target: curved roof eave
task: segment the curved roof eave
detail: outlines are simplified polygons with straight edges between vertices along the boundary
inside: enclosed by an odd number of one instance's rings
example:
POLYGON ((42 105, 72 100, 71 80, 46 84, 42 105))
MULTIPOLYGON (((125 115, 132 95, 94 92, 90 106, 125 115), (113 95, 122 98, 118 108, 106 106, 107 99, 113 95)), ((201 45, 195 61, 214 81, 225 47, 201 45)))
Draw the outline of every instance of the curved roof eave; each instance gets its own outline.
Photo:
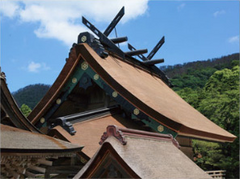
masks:
POLYGON ((57 96, 61 90, 81 58, 83 58, 96 73, 110 86, 125 98, 130 103, 149 116, 158 122, 166 126, 184 136, 223 142, 232 142, 236 137, 218 126, 205 117, 186 102, 164 83, 160 78, 141 68, 122 59, 109 55, 107 58, 103 59, 87 44, 79 44, 72 48, 68 59, 64 67, 55 82, 44 97, 34 109, 28 117, 34 125, 38 121, 39 121, 42 115, 50 108, 52 103, 56 100, 57 96))
POLYGON ((7 114, 9 118, 16 127, 30 131, 38 133, 41 133, 23 114, 20 110, 16 102, 10 92, 7 85, 5 77, 2 77, 2 73, 1 75, 1 83, 0 81, 1 87, 1 110, 5 111, 7 114))
POLYGON ((208 119, 186 102, 171 89, 159 78, 151 74, 132 64, 127 63, 122 59, 110 56, 104 59, 100 58, 87 44, 82 44, 77 46, 79 53, 95 72, 101 76, 104 81, 120 94, 128 101, 149 116, 180 134, 185 134, 185 136, 224 142, 232 142, 236 137, 220 127, 208 119))

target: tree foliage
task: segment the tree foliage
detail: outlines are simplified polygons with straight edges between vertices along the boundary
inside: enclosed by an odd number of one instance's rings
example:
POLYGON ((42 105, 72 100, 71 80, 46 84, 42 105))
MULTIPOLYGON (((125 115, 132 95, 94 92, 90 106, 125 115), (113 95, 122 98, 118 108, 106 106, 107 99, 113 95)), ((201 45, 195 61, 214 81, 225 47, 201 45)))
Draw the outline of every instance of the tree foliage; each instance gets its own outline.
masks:
POLYGON ((231 69, 225 69, 217 71, 213 74, 206 84, 203 90, 205 94, 205 98, 199 101, 199 105, 198 110, 205 115, 214 122, 231 133, 237 136, 237 139, 232 143, 227 143, 219 144, 218 151, 214 153, 211 164, 219 169, 223 168, 227 170, 227 175, 229 178, 238 177, 239 160, 237 156, 239 156, 239 94, 239 66, 236 66, 231 69), (221 156, 218 163, 218 166, 214 165, 215 160, 213 160, 215 156, 221 156))
POLYGON ((218 58, 209 59, 204 61, 200 61, 190 62, 182 64, 178 64, 171 66, 161 66, 160 69, 163 70, 172 80, 172 78, 180 75, 181 76, 186 74, 190 75, 189 74, 198 70, 209 69, 214 69, 215 71, 220 70, 226 68, 230 69, 230 68, 239 64, 239 53, 235 53, 227 56, 225 56, 218 58))
POLYGON ((239 178, 238 168, 239 169, 239 102, 239 64, 230 69, 225 68, 221 70, 216 71, 207 81, 204 87, 195 89, 187 87, 179 90, 177 92, 179 95, 195 108, 212 121, 229 132, 238 137, 233 143, 215 143, 203 141, 193 140, 194 160, 199 166, 205 170, 226 170, 227 178, 239 178))
POLYGON ((32 110, 25 104, 22 104, 22 105, 20 109, 21 111, 24 115, 26 117, 30 114, 32 110))
POLYGON ((227 68, 229 69, 239 64, 239 55, 238 53, 218 58, 210 59, 206 61, 199 61, 186 63, 182 65, 183 64, 179 64, 172 66, 163 66, 159 68, 164 71, 171 80, 171 83, 174 85, 173 90, 178 91, 184 88, 190 88, 192 89, 203 88, 208 80, 212 74, 218 70, 223 70, 221 69, 227 68))

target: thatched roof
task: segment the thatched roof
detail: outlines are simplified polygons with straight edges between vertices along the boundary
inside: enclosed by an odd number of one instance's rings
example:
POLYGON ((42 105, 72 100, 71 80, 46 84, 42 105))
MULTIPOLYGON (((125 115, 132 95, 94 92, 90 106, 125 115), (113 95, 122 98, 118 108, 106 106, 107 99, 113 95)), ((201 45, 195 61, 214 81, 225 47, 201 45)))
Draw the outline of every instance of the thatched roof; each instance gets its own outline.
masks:
POLYGON ((75 145, 68 142, 57 139, 43 134, 35 133, 28 131, 9 126, 1 124, 1 154, 8 153, 8 154, 13 153, 13 155, 17 153, 22 153, 22 154, 26 153, 26 155, 34 155, 35 152, 38 156, 39 155, 46 153, 50 153, 53 155, 59 155, 59 153, 63 153, 61 154, 66 155, 72 154, 75 152, 79 152, 84 147, 76 145, 75 145))
POLYGON ((113 165, 116 173, 123 171, 122 175, 125 177, 150 178, 154 179, 169 178, 197 178, 212 178, 208 175, 184 154, 178 149, 178 144, 170 135, 166 135, 129 129, 120 129, 115 126, 108 126, 107 131, 103 134, 102 139, 103 144, 99 150, 94 156, 82 169, 74 178, 79 178, 100 177, 109 174, 108 167, 113 165))
POLYGON ((98 76, 120 96, 130 104, 132 105, 142 113, 146 115, 161 124, 178 133, 178 135, 221 142, 232 142, 236 137, 215 124, 204 116, 185 101, 163 82, 160 77, 157 76, 150 71, 142 68, 135 63, 110 55, 103 60, 88 44, 77 44, 71 51, 70 56, 60 74, 46 95, 29 116, 29 118, 35 125, 41 119, 56 101, 61 92, 61 91, 70 79, 70 77, 76 69, 80 62, 84 61, 86 63, 86 67, 90 67, 98 76))
POLYGON ((120 123, 121 117, 117 115, 113 115, 113 116, 109 114, 107 115, 106 115, 91 119, 92 120, 87 120, 73 124, 74 129, 77 131, 75 135, 71 135, 65 130, 60 126, 57 126, 53 129, 52 129, 48 135, 54 136, 54 135, 58 136, 62 136, 61 140, 62 139, 63 139, 77 145, 83 145, 84 147, 82 151, 83 152, 90 157, 91 157, 95 154, 99 147, 99 143, 100 137, 105 130, 108 125, 116 125, 121 127, 125 127, 120 123))

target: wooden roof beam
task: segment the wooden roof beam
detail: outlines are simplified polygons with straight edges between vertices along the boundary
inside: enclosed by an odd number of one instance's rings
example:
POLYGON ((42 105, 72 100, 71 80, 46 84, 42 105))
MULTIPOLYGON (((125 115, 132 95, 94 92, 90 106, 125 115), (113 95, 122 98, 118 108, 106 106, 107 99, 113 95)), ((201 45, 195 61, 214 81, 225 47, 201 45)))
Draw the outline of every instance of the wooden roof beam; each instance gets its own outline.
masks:
POLYGON ((115 27, 117 24, 121 19, 124 15, 125 14, 125 10, 124 5, 116 16, 112 21, 105 31, 104 30, 104 35, 108 36, 115 27))
POLYGON ((126 37, 116 37, 118 38, 114 38, 110 39, 112 42, 116 44, 128 41, 128 38, 126 37))
MULTIPOLYGON (((141 54, 136 55, 142 60, 144 61, 148 61, 148 59, 143 55, 141 54)), ((128 46, 129 50, 134 51, 137 49, 132 46, 132 45, 128 43, 128 46)))
POLYGON ((165 38, 164 35, 161 39, 153 49, 147 57, 150 61, 156 53, 161 47, 164 43, 165 42, 165 38))
POLYGON ((38 159, 38 163, 41 164, 48 166, 52 166, 54 164, 52 163, 54 162, 43 159, 38 159))
POLYGON ((45 173, 46 171, 46 169, 44 168, 32 165, 31 164, 28 168, 28 169, 42 173, 45 173))
POLYGON ((29 177, 30 178, 35 178, 36 175, 34 173, 27 171, 26 171, 25 175, 29 177))
POLYGON ((125 53, 126 55, 133 56, 143 54, 148 52, 148 50, 146 49, 140 49, 142 50, 137 50, 126 52, 125 53))
POLYGON ((5 167, 3 171, 0 172, 7 174, 6 175, 7 177, 11 177, 11 176, 16 179, 20 178, 20 174, 15 171, 17 169, 13 166, 8 164, 5 164, 5 167))
POLYGON ((144 61, 141 63, 143 63, 150 66, 160 63, 163 63, 164 61, 164 59, 157 59, 155 60, 144 61))

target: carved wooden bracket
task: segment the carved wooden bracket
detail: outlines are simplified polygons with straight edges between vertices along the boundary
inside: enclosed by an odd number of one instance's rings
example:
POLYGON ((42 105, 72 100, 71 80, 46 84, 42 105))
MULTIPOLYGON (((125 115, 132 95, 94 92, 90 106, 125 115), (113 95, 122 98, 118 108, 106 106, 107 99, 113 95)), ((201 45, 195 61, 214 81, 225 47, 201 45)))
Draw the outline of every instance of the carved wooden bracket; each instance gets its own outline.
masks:
POLYGON ((126 141, 124 136, 117 126, 113 125, 109 125, 107 128, 107 131, 103 133, 102 138, 101 136, 101 141, 99 143, 101 146, 105 140, 110 136, 113 136, 121 142, 121 144, 126 145, 127 143, 127 141, 126 141))

